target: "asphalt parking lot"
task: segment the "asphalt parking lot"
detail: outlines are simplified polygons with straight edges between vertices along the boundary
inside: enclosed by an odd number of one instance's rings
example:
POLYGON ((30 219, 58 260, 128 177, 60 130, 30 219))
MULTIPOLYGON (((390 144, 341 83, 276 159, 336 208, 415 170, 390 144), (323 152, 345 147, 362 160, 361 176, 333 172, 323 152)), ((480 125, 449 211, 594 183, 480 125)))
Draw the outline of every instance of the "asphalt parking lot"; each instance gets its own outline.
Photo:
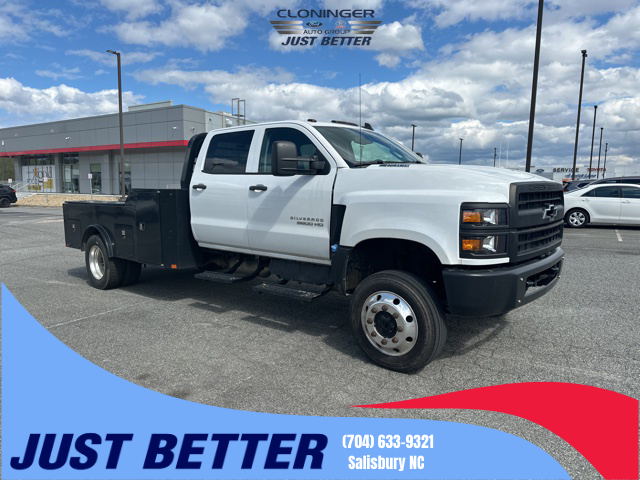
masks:
POLYGON ((541 427, 520 418, 490 412, 455 410, 417 410, 380 411, 350 407, 354 405, 396 401, 491 385, 517 382, 552 381, 588 384, 640 398, 640 280, 640 227, 595 227, 582 230, 565 230, 566 263, 559 285, 543 298, 501 317, 485 319, 453 317, 447 318, 448 338, 444 354, 415 376, 383 370, 369 361, 352 340, 347 322, 349 300, 333 293, 310 304, 253 292, 250 284, 224 285, 195 280, 192 272, 175 272, 146 267, 138 284, 111 291, 97 291, 88 285, 83 252, 65 248, 61 209, 14 206, 0 211, 0 280, 44 327, 75 351, 101 367, 125 379, 158 392, 196 402, 230 408, 273 413, 331 416, 376 416, 435 419, 477 424, 516 434, 544 448, 562 464, 574 479, 602 478, 585 459, 561 439, 541 427))

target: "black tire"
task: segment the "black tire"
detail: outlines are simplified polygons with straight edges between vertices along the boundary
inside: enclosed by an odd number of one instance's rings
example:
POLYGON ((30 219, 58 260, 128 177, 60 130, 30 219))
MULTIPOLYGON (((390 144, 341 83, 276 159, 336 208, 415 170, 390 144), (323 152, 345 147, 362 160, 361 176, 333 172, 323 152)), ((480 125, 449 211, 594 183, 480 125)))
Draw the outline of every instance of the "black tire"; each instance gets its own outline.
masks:
POLYGON ((124 267, 121 259, 113 258, 109 258, 105 244, 101 237, 97 235, 92 235, 87 242, 85 252, 85 262, 90 284, 95 288, 103 290, 111 289, 119 286, 121 282, 124 267), (100 270, 102 274, 100 277, 100 270))
POLYGON ((0 207, 2 208, 6 208, 10 207, 11 203, 10 199, 5 197, 0 199, 0 207))
POLYGON ((141 274, 142 264, 134 261, 123 260, 123 272, 120 286, 127 286, 135 284, 139 279, 141 274))
POLYGON ((387 270, 369 276, 357 287, 351 300, 350 315, 352 330, 358 344, 373 361, 382 367, 405 373, 412 373, 421 369, 437 357, 444 347, 447 333, 444 321, 444 310, 438 297, 428 284, 417 276, 403 271, 387 270), (374 314, 369 318, 369 312, 374 314))
POLYGON ((590 223, 590 217, 587 211, 583 209, 579 208, 575 208, 568 211, 565 215, 564 221, 568 228, 583 228, 590 223))

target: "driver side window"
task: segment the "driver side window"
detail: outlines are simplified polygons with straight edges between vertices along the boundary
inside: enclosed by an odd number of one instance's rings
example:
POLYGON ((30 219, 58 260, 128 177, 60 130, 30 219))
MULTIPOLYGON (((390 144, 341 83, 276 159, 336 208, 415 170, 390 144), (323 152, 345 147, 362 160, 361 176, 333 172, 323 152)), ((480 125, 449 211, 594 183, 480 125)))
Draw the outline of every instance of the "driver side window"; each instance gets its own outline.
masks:
MULTIPOLYGON (((265 130, 260 156, 258 172, 268 174, 272 173, 271 161, 272 149, 274 142, 281 141, 289 141, 296 145, 297 156, 308 157, 316 155, 320 158, 324 158, 315 145, 306 135, 298 130, 291 128, 271 128, 265 130)), ((321 174, 327 173, 329 169, 328 161, 325 165, 325 170, 321 174)), ((304 168, 304 163, 301 167, 304 168)))

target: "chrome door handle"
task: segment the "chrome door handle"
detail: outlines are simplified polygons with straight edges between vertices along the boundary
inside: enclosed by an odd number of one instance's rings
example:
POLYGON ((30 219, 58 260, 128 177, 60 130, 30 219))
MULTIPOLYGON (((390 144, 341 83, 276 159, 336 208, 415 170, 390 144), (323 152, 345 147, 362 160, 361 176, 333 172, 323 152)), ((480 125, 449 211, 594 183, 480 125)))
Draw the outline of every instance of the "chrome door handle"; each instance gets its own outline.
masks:
POLYGON ((249 190, 252 191, 265 191, 269 188, 268 187, 262 184, 257 184, 259 185, 254 185, 249 187, 249 190))
POLYGON ((201 183, 192 186, 192 189, 199 190, 203 190, 207 188, 207 185, 201 183))
POLYGON ((628 204, 631 203, 629 200, 622 200, 622 203, 628 204))

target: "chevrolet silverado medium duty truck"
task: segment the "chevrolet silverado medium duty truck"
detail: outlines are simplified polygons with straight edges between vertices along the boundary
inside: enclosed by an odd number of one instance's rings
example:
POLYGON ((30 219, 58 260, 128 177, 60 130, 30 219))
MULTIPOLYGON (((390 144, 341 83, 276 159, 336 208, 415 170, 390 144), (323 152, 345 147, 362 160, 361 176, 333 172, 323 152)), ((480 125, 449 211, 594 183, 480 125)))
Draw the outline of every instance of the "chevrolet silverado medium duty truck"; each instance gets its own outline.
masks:
POLYGON ((172 269, 193 269, 198 279, 227 283, 254 281, 255 290, 309 301, 332 290, 351 297, 350 322, 357 343, 372 360, 383 367, 403 372, 417 371, 438 356, 446 341, 445 313, 468 316, 497 316, 541 297, 558 282, 562 265, 563 203, 562 186, 534 175, 489 167, 433 165, 400 144, 376 132, 367 124, 363 127, 339 121, 323 123, 314 120, 265 123, 222 129, 196 135, 189 141, 179 190, 133 189, 124 203, 66 202, 63 207, 66 246, 84 251, 90 285, 103 290, 135 283, 144 264, 172 269))

